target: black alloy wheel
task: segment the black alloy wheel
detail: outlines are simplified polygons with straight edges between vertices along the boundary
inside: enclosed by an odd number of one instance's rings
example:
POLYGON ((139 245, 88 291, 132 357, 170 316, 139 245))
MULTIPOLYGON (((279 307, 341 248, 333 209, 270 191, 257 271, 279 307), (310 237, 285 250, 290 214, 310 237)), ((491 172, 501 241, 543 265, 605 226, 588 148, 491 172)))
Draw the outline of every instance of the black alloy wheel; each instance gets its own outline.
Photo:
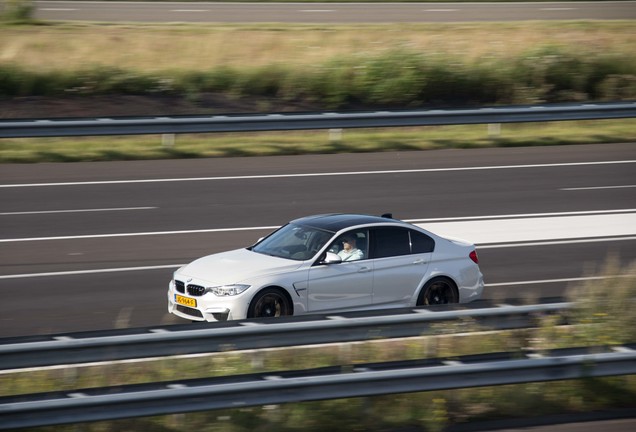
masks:
POLYGON ((418 305, 438 305, 456 303, 458 302, 458 292, 454 283, 449 279, 440 277, 429 280, 423 289, 418 300, 418 305))
POLYGON ((291 315, 291 305, 284 293, 276 289, 266 289, 257 294, 250 304, 248 312, 248 318, 254 318, 277 317, 291 315))

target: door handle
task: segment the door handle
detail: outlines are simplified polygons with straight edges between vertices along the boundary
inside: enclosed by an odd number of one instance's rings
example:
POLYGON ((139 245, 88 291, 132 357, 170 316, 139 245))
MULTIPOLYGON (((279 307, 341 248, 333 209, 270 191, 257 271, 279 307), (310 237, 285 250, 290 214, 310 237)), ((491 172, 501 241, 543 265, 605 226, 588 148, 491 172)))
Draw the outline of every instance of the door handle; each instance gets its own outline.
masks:
POLYGON ((423 259, 418 259, 413 262, 413 264, 424 264, 427 262, 423 259))
POLYGON ((371 270, 371 269, 367 267, 363 267, 358 270, 358 273, 363 273, 370 272, 371 270))

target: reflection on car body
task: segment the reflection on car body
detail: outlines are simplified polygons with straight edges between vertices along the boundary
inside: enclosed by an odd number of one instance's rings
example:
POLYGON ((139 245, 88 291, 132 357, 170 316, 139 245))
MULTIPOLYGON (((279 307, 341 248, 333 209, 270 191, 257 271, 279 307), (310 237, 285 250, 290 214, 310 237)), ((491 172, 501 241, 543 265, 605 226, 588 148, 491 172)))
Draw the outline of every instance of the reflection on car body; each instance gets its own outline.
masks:
POLYGON ((352 214, 327 214, 306 217, 291 221, 250 247, 211 255, 198 259, 176 271, 168 289, 168 311, 181 317, 197 321, 219 321, 237 319, 390 308, 432 304, 462 303, 480 299, 484 284, 474 245, 464 241, 447 239, 416 226, 390 217, 352 214), (353 260, 342 258, 346 240, 358 249, 353 260))

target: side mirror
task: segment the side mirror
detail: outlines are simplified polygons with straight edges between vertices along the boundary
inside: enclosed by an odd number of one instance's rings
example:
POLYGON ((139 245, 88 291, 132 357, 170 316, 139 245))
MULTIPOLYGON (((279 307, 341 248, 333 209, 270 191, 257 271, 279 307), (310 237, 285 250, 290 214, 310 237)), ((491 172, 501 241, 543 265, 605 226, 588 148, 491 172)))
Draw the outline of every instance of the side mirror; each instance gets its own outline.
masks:
POLYGON ((321 264, 332 264, 341 263, 342 261, 341 257, 338 255, 334 253, 330 252, 326 252, 325 256, 321 262, 321 264))

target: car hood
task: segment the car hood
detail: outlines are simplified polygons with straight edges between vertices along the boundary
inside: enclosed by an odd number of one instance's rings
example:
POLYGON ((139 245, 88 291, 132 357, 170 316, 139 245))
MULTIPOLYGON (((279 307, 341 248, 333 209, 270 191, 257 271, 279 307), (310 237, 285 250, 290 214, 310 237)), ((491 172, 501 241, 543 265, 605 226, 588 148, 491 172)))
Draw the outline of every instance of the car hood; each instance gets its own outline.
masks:
POLYGON ((196 260, 177 271, 181 277, 185 276, 217 285, 239 283, 248 279, 260 276, 295 270, 301 266, 301 262, 275 257, 253 252, 247 249, 240 249, 206 256, 196 260))

